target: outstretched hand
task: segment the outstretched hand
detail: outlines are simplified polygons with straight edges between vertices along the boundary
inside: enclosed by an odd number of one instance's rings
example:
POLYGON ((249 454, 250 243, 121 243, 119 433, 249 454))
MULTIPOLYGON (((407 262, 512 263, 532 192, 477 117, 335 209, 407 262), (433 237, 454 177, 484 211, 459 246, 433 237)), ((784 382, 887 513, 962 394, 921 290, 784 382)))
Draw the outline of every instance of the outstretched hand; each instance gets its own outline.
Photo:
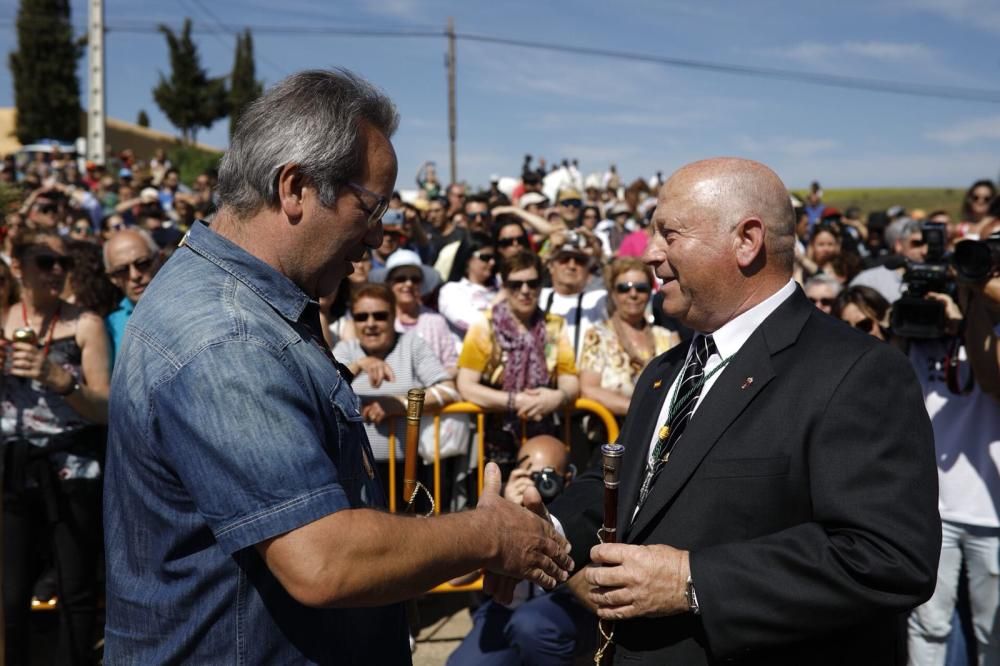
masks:
POLYGON ((497 550, 486 566, 487 571, 484 581, 484 591, 502 603, 509 603, 518 580, 529 580, 549 590, 568 579, 574 565, 569 555, 569 544, 554 529, 548 519, 548 515, 537 489, 531 487, 525 491, 522 508, 500 497, 501 475, 496 463, 488 463, 484 471, 484 486, 476 511, 481 512, 490 523, 491 534, 497 539, 497 550))

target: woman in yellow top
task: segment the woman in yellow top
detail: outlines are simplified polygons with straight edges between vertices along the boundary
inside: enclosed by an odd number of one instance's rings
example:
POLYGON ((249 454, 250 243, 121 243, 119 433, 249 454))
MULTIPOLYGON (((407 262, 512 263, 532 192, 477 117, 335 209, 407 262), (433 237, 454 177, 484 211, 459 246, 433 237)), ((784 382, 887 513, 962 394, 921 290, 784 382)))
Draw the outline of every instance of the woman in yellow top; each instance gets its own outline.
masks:
POLYGON ((636 381, 646 364, 654 357, 668 350, 679 342, 677 334, 659 326, 651 325, 646 318, 646 309, 652 293, 653 279, 652 269, 638 259, 628 257, 615 260, 607 270, 606 284, 609 295, 608 306, 610 316, 608 320, 589 329, 584 338, 580 361, 580 382, 583 396, 601 403, 617 416, 622 417, 626 413, 636 381))
POLYGON ((463 398, 493 412, 487 419, 487 457, 502 463, 511 463, 520 444, 521 428, 519 418, 526 421, 527 436, 554 433, 552 414, 576 400, 579 388, 573 350, 565 333, 565 323, 561 317, 545 314, 538 306, 542 277, 541 263, 537 255, 523 250, 507 259, 501 268, 504 298, 486 313, 486 317, 473 323, 467 332, 458 364, 457 387, 463 398))

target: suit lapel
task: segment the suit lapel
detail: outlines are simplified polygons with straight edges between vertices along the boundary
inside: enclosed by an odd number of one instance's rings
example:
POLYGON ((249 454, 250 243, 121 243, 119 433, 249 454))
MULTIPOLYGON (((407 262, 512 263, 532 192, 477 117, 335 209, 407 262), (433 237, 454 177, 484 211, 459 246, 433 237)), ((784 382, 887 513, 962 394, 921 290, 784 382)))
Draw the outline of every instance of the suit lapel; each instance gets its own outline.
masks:
POLYGON ((669 395, 671 386, 683 366, 689 343, 668 352, 657 364, 656 368, 649 376, 649 382, 640 382, 629 408, 630 422, 620 438, 620 443, 626 445, 621 473, 617 523, 620 530, 628 531, 642 481, 650 443, 654 429, 658 426, 658 417, 664 401, 669 395))
MULTIPOLYGON (((664 469, 654 484, 649 496, 630 527, 623 532, 624 541, 634 542, 680 491, 726 430, 776 375, 770 358, 794 343, 810 316, 820 316, 799 288, 758 327, 719 376, 693 416, 664 469)), ((638 492, 625 491, 629 498, 625 516, 619 510, 619 525, 628 525, 638 492)), ((640 418, 656 420, 656 415, 644 412, 640 418)), ((653 432, 651 427, 647 433, 646 445, 653 432)))

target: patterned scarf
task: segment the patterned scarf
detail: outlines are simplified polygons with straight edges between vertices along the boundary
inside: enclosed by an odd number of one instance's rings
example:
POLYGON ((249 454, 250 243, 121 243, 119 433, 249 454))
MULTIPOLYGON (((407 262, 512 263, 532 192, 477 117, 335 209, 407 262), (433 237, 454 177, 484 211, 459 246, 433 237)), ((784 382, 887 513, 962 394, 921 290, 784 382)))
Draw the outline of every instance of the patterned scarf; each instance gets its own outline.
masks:
POLYGON ((493 308, 492 321, 496 340, 502 350, 508 353, 503 372, 503 390, 517 392, 529 388, 545 387, 549 384, 549 375, 545 356, 546 336, 545 315, 537 308, 527 329, 523 330, 505 301, 498 304, 493 308))

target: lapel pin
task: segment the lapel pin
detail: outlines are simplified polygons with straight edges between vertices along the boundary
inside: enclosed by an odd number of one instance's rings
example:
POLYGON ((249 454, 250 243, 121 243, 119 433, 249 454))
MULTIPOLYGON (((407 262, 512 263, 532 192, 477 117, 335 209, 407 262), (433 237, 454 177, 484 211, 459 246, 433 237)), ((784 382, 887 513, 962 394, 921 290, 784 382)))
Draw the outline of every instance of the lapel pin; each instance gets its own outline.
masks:
POLYGON ((653 389, 657 389, 661 387, 662 383, 663 383, 662 380, 658 379, 659 380, 655 380, 652 386, 653 389))
POLYGON ((752 376, 750 376, 745 379, 743 384, 740 386, 741 390, 745 390, 747 388, 752 385, 753 381, 754 381, 752 376))

